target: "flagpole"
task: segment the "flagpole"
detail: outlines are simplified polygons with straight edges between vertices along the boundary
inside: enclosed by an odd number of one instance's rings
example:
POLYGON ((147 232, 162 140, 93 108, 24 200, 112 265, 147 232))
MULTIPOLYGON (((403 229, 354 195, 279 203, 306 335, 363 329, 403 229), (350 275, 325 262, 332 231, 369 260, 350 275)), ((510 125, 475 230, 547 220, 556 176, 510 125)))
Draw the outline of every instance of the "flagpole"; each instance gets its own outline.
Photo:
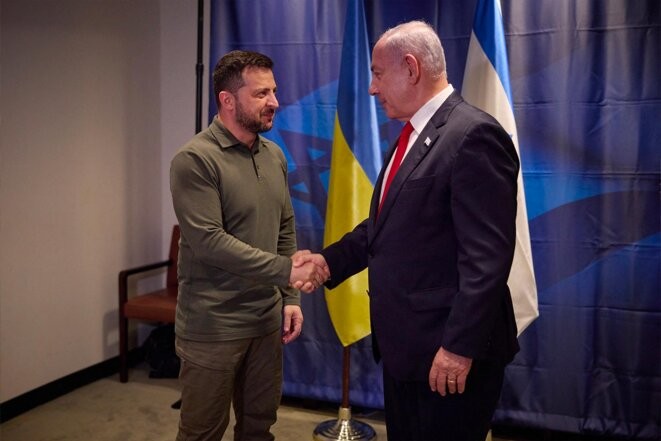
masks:
POLYGON ((343 364, 342 397, 342 407, 349 408, 349 387, 350 365, 350 346, 343 347, 343 364))
MULTIPOLYGON (((364 92, 371 82, 369 41, 363 0, 348 0, 347 5, 338 84, 338 96, 332 147, 324 241, 325 245, 335 242, 367 217, 371 196, 382 163, 375 98, 364 92)), ((331 420, 320 423, 313 433, 313 439, 319 441, 352 440, 372 440, 376 438, 375 431, 367 424, 352 420, 349 401, 350 361, 350 345, 370 334, 367 270, 365 270, 336 287, 333 295, 325 294, 330 317, 343 348, 342 399, 337 420, 331 420)))
POLYGON ((313 439, 316 441, 343 441, 376 440, 376 434, 372 427, 365 423, 352 419, 349 401, 350 363, 350 345, 343 347, 342 394, 342 402, 338 414, 338 419, 334 420, 328 420, 321 423, 316 427, 313 433, 313 439))

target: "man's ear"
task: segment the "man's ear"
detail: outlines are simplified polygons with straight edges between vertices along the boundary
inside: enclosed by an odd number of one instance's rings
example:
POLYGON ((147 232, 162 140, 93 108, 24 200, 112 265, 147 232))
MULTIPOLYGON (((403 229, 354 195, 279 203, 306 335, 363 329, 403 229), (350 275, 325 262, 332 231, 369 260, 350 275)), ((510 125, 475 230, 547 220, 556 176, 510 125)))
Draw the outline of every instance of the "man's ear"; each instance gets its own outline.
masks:
POLYGON ((406 64, 409 71, 409 80, 412 84, 416 84, 420 79, 421 74, 420 70, 420 66, 419 62, 416 57, 411 54, 405 54, 404 60, 406 64))
POLYGON ((222 91, 220 92, 219 93, 219 101, 221 108, 224 108, 229 110, 234 108, 235 102, 235 98, 233 94, 227 91, 222 91))

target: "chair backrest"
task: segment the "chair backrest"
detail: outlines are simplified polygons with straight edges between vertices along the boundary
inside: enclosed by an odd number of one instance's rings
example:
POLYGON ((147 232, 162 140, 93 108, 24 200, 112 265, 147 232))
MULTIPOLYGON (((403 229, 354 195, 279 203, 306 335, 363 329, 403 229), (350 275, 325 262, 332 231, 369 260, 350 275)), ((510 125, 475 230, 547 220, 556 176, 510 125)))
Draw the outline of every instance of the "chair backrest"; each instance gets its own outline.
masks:
POLYGON ((180 233, 180 229, 179 225, 174 225, 172 233, 169 255, 168 260, 169 258, 170 263, 167 268, 167 280, 166 282, 168 287, 174 287, 178 286, 177 270, 178 260, 179 247, 180 233))

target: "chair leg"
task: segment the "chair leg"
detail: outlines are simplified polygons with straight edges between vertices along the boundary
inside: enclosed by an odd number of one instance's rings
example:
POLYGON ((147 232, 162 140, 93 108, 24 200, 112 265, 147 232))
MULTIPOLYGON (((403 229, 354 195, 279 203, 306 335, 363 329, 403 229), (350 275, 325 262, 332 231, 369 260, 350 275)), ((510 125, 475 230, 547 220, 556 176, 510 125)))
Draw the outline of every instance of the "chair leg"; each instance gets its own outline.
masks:
POLYGON ((125 384, 128 380, 128 320, 124 317, 120 316, 119 323, 119 350, 120 368, 119 366, 120 382, 125 384))

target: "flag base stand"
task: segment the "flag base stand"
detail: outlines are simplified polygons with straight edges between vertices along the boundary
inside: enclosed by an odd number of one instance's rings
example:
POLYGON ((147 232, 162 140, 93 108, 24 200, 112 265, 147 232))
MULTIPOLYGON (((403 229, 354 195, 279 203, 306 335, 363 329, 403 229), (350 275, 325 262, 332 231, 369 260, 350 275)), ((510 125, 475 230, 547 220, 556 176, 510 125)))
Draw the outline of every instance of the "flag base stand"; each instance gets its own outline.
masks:
POLYGON ((330 420, 320 423, 313 432, 313 439, 316 441, 335 441, 340 440, 345 441, 372 440, 376 440, 376 434, 372 427, 365 423, 351 419, 351 411, 349 407, 339 407, 338 420, 330 420))

